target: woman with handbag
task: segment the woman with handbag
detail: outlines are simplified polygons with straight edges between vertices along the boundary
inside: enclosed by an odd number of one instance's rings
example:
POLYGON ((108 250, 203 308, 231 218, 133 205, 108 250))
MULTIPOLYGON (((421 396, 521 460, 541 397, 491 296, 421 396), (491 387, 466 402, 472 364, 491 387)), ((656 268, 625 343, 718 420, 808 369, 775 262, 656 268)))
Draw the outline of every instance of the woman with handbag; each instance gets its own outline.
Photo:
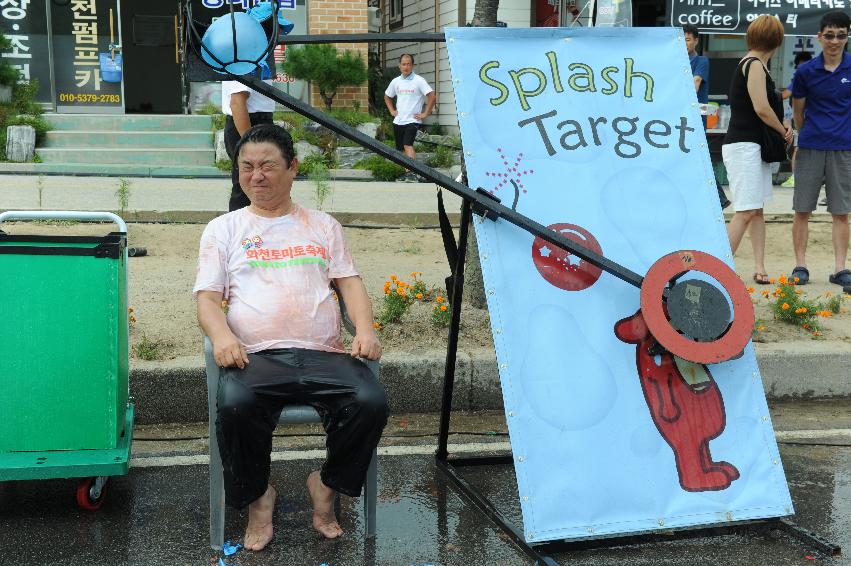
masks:
POLYGON ((753 278, 757 284, 769 284, 770 280, 764 265, 765 238, 764 205, 772 196, 771 162, 785 160, 785 146, 793 139, 791 130, 782 124, 782 101, 768 70, 769 59, 783 42, 784 32, 781 22, 774 16, 761 15, 748 26, 746 40, 749 51, 741 60, 732 79, 729 94, 731 113, 730 120, 722 148, 722 158, 727 171, 735 214, 727 227, 731 248, 735 253, 746 231, 749 233, 753 249, 755 266, 753 278))

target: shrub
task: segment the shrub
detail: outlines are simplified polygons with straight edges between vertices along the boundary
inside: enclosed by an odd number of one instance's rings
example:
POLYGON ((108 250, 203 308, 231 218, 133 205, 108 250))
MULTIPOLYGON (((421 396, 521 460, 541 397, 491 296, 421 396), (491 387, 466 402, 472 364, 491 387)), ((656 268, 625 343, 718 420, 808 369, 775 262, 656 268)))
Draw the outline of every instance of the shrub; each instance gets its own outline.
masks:
POLYGON ((354 165, 354 169, 364 169, 372 171, 374 178, 383 181, 393 181, 402 175, 406 172, 405 168, 377 155, 373 155, 361 161, 354 165))
POLYGON ((317 161, 312 165, 311 170, 308 176, 310 181, 314 184, 316 207, 321 211, 325 200, 332 193, 332 186, 330 182, 330 174, 327 165, 321 161, 317 161))
POLYGON ((367 78, 366 66, 360 53, 346 50, 341 53, 331 44, 309 44, 299 48, 287 49, 287 59, 283 64, 283 70, 291 77, 308 81, 317 89, 325 104, 327 111, 331 109, 333 100, 339 88, 348 85, 356 86, 365 82, 367 78))
POLYGON ((304 157, 303 159, 299 159, 299 166, 298 173, 309 177, 317 168, 322 169, 323 167, 326 171, 334 165, 326 156, 321 153, 314 153, 304 157))
POLYGON ((452 166, 454 162, 452 150, 445 146, 437 145, 434 154, 427 160, 427 164, 432 167, 441 168, 448 168, 452 166))

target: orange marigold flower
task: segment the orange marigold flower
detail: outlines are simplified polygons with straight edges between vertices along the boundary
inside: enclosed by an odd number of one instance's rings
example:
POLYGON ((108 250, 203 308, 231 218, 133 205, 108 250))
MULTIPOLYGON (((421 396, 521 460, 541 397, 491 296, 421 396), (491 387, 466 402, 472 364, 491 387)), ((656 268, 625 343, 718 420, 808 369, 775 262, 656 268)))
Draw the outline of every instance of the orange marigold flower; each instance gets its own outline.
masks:
POLYGON ((445 305, 441 305, 440 308, 441 311, 445 312, 447 310, 447 306, 445 305))
POLYGON ((423 294, 421 293, 417 293, 416 296, 417 299, 423 299, 423 294))
POLYGON ((417 272, 411 272, 411 274, 410 274, 412 278, 417 278, 417 272))
POLYGON ((802 314, 807 312, 807 309, 803 307, 802 307, 795 310, 795 314, 802 314))
POLYGON ((783 303, 781 307, 783 311, 784 310, 788 310, 790 307, 791 306, 787 303, 783 303))
POLYGON ((128 313, 132 314, 134 311, 135 310, 131 307, 128 308, 128 313))
POLYGON ((796 295, 801 295, 802 293, 802 291, 798 289, 796 289, 795 292, 796 295))
POLYGON ((785 275, 781 275, 778 279, 778 281, 782 286, 782 284, 786 284, 788 283, 787 279, 785 275))
POLYGON ((794 281, 795 283, 799 283, 800 282, 800 278, 798 277, 794 277, 794 281))
POLYGON ((129 318, 129 322, 131 323, 135 323, 137 319, 136 318, 136 317, 131 315, 129 318))
POLYGON ((757 329, 755 330, 759 331, 763 331, 765 328, 765 326, 761 325, 755 328, 757 329))
POLYGON ((827 310, 823 310, 818 313, 819 316, 826 318, 831 317, 833 313, 832 312, 827 310))
POLYGON ((811 334, 815 337, 821 336, 821 333, 819 331, 815 331, 811 334))
POLYGON ((379 329, 381 328, 381 324, 378 322, 374 322, 373 324, 373 328, 375 329, 379 329))
POLYGON ((397 276, 393 275, 391 275, 390 278, 392 281, 396 281, 397 280, 397 276))
POLYGON ((396 289, 396 293, 400 296, 404 296, 405 294, 405 293, 404 289, 400 287, 396 289))
POLYGON ((436 299, 437 304, 438 303, 442 303, 444 302, 444 298, 442 296, 438 296, 436 299))
POLYGON ((747 291, 749 294, 753 294, 755 291, 756 290, 752 287, 747 287, 747 291))
POLYGON ((770 278, 770 283, 773 284, 774 284, 776 280, 774 279, 776 278, 770 278))
POLYGON ((767 290, 763 290, 765 291, 762 291, 762 296, 767 298, 769 296, 769 292, 767 290))
POLYGON ((802 327, 803 328, 808 330, 811 327, 807 324, 803 324, 802 327))

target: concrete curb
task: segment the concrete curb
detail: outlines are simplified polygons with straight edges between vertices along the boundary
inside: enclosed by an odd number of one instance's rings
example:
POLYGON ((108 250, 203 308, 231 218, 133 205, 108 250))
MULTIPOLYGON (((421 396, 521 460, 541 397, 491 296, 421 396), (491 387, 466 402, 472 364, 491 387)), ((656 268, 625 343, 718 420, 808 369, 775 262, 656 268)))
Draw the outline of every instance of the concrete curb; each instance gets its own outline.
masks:
MULTIPOLYGON (((826 398, 851 396, 851 346, 822 343, 807 352, 789 352, 790 344, 757 344, 757 356, 767 397, 773 400, 826 398)), ((136 422, 143 424, 178 422, 201 422, 207 420, 206 387, 205 373, 200 355, 167 362, 142 362, 133 365, 130 375, 130 388, 136 404, 136 422)), ((433 351, 408 354, 388 354, 382 359, 380 379, 387 392, 392 412, 397 413, 437 412, 441 409, 445 360, 445 351, 433 351)), ((458 351, 453 406, 457 410, 501 410, 503 405, 495 357, 491 350, 458 351)))

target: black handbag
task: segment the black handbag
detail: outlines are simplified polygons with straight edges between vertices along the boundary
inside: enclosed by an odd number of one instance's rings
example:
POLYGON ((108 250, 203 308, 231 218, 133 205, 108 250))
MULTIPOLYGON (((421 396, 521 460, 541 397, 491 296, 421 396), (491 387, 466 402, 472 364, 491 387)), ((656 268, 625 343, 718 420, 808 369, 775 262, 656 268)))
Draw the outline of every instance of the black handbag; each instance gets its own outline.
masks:
MULTIPOLYGON (((767 163, 782 162, 788 159, 787 146, 783 136, 763 122, 762 134, 760 144, 762 161, 767 163)), ((782 111, 782 101, 771 77, 766 70, 766 91, 769 104, 782 124, 783 109, 782 111)), ((756 57, 745 61, 747 64, 744 75, 746 82, 751 62, 759 60, 756 57)))
POLYGON ((766 125, 763 125, 762 139, 760 144, 762 161, 766 163, 781 162, 785 161, 788 157, 787 152, 787 147, 784 138, 778 132, 766 125))

